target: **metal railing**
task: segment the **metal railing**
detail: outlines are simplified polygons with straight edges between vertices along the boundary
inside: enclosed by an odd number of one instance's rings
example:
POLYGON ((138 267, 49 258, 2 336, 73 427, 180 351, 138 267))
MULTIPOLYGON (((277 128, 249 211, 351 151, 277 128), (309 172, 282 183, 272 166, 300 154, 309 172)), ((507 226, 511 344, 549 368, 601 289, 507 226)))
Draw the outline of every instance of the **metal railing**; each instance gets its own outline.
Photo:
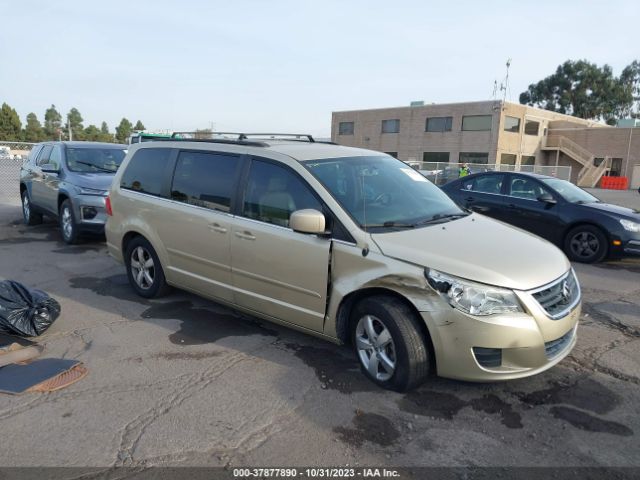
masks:
POLYGON ((591 164, 593 161, 594 155, 588 150, 577 143, 564 136, 558 135, 550 135, 547 137, 546 148, 557 148, 566 153, 584 166, 591 164))
MULTIPOLYGON (((488 171, 500 171, 536 173, 555 177, 561 179, 570 181, 572 167, 568 166, 517 165, 497 164, 467 164, 471 173, 478 173, 488 171)), ((412 162, 407 162, 411 167, 417 170, 424 176, 435 184, 439 186, 443 185, 460 177, 460 169, 463 163, 433 162, 424 162, 414 161, 412 162)))

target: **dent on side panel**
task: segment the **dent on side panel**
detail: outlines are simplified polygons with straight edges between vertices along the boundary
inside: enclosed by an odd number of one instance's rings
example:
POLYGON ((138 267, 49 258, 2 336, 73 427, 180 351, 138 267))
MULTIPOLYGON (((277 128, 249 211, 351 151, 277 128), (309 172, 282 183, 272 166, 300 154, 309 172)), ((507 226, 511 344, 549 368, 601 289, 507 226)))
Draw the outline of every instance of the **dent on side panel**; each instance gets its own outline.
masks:
POLYGON ((343 299, 352 292, 372 288, 381 288, 393 291, 407 298, 420 312, 434 312, 442 309, 446 306, 435 291, 429 286, 424 275, 424 268, 384 256, 378 251, 372 248, 364 257, 362 248, 334 241, 332 252, 331 269, 331 286, 327 314, 325 319, 324 334, 337 338, 339 329, 337 322, 338 310, 343 299))

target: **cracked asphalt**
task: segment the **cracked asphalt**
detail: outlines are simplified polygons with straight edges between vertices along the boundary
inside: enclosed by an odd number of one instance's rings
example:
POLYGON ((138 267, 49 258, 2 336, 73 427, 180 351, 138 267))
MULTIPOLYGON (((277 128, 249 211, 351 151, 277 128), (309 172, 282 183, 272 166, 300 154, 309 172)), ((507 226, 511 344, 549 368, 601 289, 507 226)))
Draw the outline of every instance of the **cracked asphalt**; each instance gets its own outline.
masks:
POLYGON ((137 297, 129 287, 122 267, 109 258, 100 238, 66 247, 54 222, 35 227, 22 226, 20 206, 0 203, 0 278, 13 279, 48 292, 62 304, 62 316, 38 341, 47 347, 43 356, 80 359, 90 371, 86 378, 66 389, 48 394, 0 395, 0 428, 5 439, 0 450, 0 465, 5 466, 260 466, 366 466, 639 466, 640 397, 640 259, 612 261, 596 266, 575 265, 583 290, 584 309, 575 351, 555 368, 531 378, 506 383, 474 384, 435 378, 417 390, 404 395, 380 390, 365 379, 348 349, 243 315, 191 294, 175 291, 164 299, 148 301, 137 297))

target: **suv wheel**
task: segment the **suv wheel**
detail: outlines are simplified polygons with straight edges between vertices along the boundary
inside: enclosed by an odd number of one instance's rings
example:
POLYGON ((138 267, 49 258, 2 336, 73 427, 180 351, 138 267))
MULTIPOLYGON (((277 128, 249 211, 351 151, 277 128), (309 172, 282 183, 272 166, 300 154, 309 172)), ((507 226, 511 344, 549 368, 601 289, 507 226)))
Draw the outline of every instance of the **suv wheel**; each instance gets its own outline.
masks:
POLYGON ((34 225, 41 224, 43 220, 42 214, 35 213, 32 209, 32 207, 27 190, 24 190, 21 195, 22 203, 22 207, 24 223, 31 226, 34 225))
POLYGON ((63 239, 66 244, 74 244, 78 242, 78 237, 79 237, 77 225, 75 219, 71 202, 67 199, 62 202, 59 212, 59 221, 63 239))
POLYGON ((565 252, 571 260, 586 263, 593 263, 602 261, 607 254, 608 248, 607 239, 603 232, 597 227, 589 225, 584 225, 573 228, 567 235, 565 239, 565 252))
POLYGON ((149 242, 142 237, 136 237, 128 243, 125 255, 125 259, 129 281, 137 294, 145 298, 151 298, 163 296, 167 294, 169 290, 160 261, 155 251, 149 242))
POLYGON ((366 298, 357 304, 352 314, 352 342, 363 373, 370 379, 381 387, 397 391, 406 391, 418 386, 428 377, 430 369, 430 353, 419 326, 420 319, 402 302, 396 298, 384 296, 366 298))

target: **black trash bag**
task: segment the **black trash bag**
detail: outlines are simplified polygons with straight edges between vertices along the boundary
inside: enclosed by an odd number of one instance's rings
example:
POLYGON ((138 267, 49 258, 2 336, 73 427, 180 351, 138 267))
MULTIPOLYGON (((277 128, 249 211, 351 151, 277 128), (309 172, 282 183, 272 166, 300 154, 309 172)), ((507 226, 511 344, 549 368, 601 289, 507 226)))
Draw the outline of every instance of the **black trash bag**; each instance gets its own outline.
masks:
POLYGON ((29 337, 42 335, 59 316, 61 308, 59 303, 44 292, 36 289, 30 289, 15 281, 0 281, 0 333, 29 337))

